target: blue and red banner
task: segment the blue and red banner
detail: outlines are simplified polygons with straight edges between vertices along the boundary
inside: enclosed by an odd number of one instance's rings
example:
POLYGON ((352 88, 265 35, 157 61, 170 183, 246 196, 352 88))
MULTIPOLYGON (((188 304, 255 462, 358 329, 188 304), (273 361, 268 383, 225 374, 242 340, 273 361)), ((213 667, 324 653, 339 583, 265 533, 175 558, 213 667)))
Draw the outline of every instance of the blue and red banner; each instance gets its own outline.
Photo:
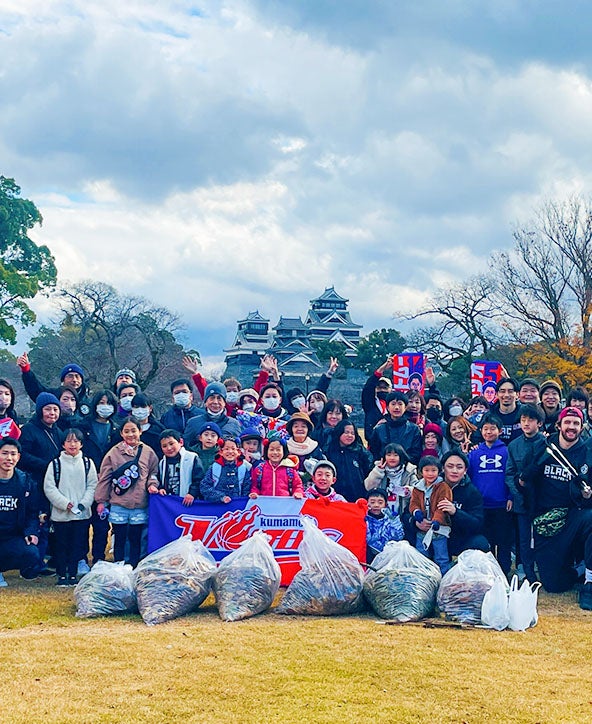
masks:
POLYGON ((502 376, 502 364, 497 361, 488 361, 478 360, 471 363, 471 392, 472 396, 483 395, 491 405, 496 401, 497 397, 496 386, 498 381, 502 376))
POLYGON ((393 378, 393 389, 405 392, 412 390, 416 390, 423 394, 424 390, 424 376, 425 364, 424 353, 407 353, 394 356, 392 372, 393 378))
POLYGON ((281 584, 287 586, 299 569, 298 547, 302 539, 303 531, 300 522, 300 515, 306 515, 316 520, 319 528, 334 540, 348 549, 363 563, 366 558, 366 506, 364 500, 361 504, 353 503, 331 502, 323 500, 297 500, 292 498, 260 496, 256 499, 240 498, 226 504, 197 501, 191 506, 182 506, 182 497, 151 495, 149 503, 148 552, 153 551, 183 535, 190 535, 193 540, 200 539, 218 562, 235 549, 258 529, 270 536, 270 543, 282 572, 281 584))

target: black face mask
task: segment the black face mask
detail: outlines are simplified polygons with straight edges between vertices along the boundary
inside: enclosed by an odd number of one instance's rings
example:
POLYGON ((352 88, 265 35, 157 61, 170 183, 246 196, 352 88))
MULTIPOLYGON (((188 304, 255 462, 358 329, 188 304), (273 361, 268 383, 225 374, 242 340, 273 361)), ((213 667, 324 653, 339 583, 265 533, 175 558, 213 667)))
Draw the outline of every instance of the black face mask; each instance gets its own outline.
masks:
POLYGON ((385 400, 389 393, 386 391, 377 391, 376 396, 379 400, 385 400))
POLYGON ((431 407, 426 410, 426 415, 428 419, 432 422, 436 422, 442 419, 442 412, 439 408, 435 407, 431 407))

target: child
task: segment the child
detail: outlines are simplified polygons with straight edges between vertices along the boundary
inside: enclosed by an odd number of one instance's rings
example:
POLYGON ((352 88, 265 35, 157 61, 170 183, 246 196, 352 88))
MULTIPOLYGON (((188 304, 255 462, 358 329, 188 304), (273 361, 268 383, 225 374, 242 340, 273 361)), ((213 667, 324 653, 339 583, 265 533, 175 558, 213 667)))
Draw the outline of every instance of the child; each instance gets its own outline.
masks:
POLYGON ((504 573, 508 576, 511 566, 511 548, 513 540, 513 523, 511 514, 512 506, 512 497, 506 482, 505 474, 508 454, 507 446, 499 439, 502 431, 502 421, 492 413, 487 413, 482 419, 481 434, 484 441, 468 454, 468 473, 472 482, 482 494, 484 510, 484 533, 504 573))
POLYGON ((305 490, 304 497, 308 499, 324 499, 333 502, 347 502, 344 497, 336 492, 333 487, 336 480, 336 468, 329 460, 319 460, 315 462, 310 471, 312 482, 311 486, 305 490))
POLYGON ((158 470, 159 478, 159 483, 152 482, 148 488, 148 493, 154 494, 179 496, 183 498, 182 504, 189 507, 200 494, 200 483, 204 476, 203 466, 197 454, 184 448, 182 437, 177 430, 169 428, 164 430, 160 435, 160 441, 162 452, 164 456, 159 462, 158 470))
POLYGON ((257 464, 261 460, 262 454, 261 450, 263 439, 263 437, 259 431, 255 426, 245 428, 240 436, 241 450, 246 460, 253 465, 257 464))
POLYGON ((370 491, 368 495, 368 512, 366 517, 367 531, 367 562, 371 563, 375 556, 383 550, 388 541, 399 541, 403 539, 404 535, 403 527, 398 515, 391 514, 388 508, 388 497, 385 490, 378 488, 370 491))
POLYGON ((222 437, 222 433, 220 427, 215 422, 207 421, 202 423, 197 430, 195 443, 187 448, 189 451, 197 453, 202 463, 203 469, 207 471, 214 461, 216 456, 219 452, 218 443, 222 437))
POLYGON ((386 491, 389 508, 393 514, 402 515, 408 507, 413 486, 417 483, 414 465, 410 470, 408 465, 409 461, 407 454, 402 446, 396 443, 390 443, 385 446, 382 458, 374 464, 373 468, 365 479, 365 487, 368 491, 378 488, 386 491))
POLYGON ((297 499, 303 499, 303 484, 297 469, 298 465, 288 454, 287 444, 278 436, 264 442, 263 462, 252 469, 251 474, 251 484, 249 497, 253 499, 260 495, 271 496, 291 496, 297 499))
POLYGON ((235 438, 226 438, 220 440, 218 445, 219 453, 216 457, 214 462, 207 471, 202 481, 201 492, 204 500, 211 502, 221 502, 226 504, 231 502, 233 498, 244 497, 248 494, 250 483, 249 473, 252 465, 244 460, 238 442, 235 438))
POLYGON ((51 518, 54 530, 54 553, 58 586, 76 585, 79 554, 88 541, 89 520, 97 481, 97 473, 93 461, 82 455, 83 433, 75 428, 67 430, 61 454, 49 464, 44 479, 44 492, 51 504, 51 518))
POLYGON ((433 456, 426 456, 421 458, 418 467, 421 478, 412 492, 409 508, 409 512, 416 525, 416 549, 424 555, 430 557, 430 546, 433 552, 433 559, 443 575, 449 570, 451 564, 448 549, 448 537, 450 533, 450 522, 448 514, 438 509, 438 503, 444 499, 452 501, 452 492, 449 486, 441 479, 442 467, 439 459, 433 456))
POLYGON ((508 456, 505 477, 506 483, 513 496, 513 511, 516 516, 518 531, 518 554, 526 577, 531 584, 537 580, 534 567, 534 552, 531 546, 531 522, 528 506, 524 497, 524 492, 520 479, 525 466, 525 462, 533 457, 533 451, 547 440, 540 430, 545 419, 542 411, 537 405, 525 404, 520 407, 520 425, 522 432, 522 436, 512 440, 508 446, 508 456))

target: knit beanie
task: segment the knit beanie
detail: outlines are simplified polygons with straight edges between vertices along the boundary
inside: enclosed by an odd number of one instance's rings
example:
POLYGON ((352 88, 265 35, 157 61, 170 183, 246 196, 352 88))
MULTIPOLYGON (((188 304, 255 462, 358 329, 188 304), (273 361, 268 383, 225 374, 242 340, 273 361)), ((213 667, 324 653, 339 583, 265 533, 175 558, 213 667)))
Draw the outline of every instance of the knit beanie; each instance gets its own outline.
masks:
POLYGON ((134 371, 128 368, 122 368, 117 372, 115 376, 114 383, 115 384, 120 376, 129 376, 134 384, 136 381, 136 375, 134 371))
POLYGON ((211 395, 217 394, 221 396, 225 401, 227 397, 227 391, 225 386, 220 382, 211 382, 206 386, 204 394, 204 403, 211 395))
POLYGON ((65 377, 68 373, 76 373, 80 375, 84 380, 84 373, 81 367, 74 363, 70 363, 64 367, 61 371, 60 376, 60 380, 63 381, 65 377))
POLYGON ((59 407, 60 403, 58 398, 54 394, 47 392, 43 392, 38 395, 36 402, 36 413, 38 417, 41 417, 42 411, 45 406, 51 405, 55 405, 59 407))

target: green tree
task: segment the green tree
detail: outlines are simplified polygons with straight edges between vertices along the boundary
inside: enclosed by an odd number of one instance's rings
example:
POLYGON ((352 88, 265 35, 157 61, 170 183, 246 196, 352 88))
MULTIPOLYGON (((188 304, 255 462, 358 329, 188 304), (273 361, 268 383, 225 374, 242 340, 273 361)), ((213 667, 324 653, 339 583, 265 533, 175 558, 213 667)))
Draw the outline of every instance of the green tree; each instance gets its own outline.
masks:
POLYGON ((311 344, 315 350, 320 361, 323 363, 329 365, 331 358, 337 358, 339 365, 339 369, 343 370, 352 367, 352 358, 346 356, 347 347, 340 342, 319 340, 312 340, 311 344))
POLYGON ((21 189, 13 180, 0 175, 0 340, 12 344, 16 342, 17 327, 27 327, 35 322, 36 316, 25 300, 34 298, 37 294, 55 285, 57 274, 54 260, 47 246, 38 246, 29 238, 28 233, 36 224, 42 225, 42 216, 32 201, 20 198, 21 189))
POLYGON ((373 331, 361 340, 357 349, 357 356, 353 364, 354 367, 363 371, 368 375, 390 355, 398 354, 404 351, 407 346, 407 342, 396 329, 382 329, 373 331))

